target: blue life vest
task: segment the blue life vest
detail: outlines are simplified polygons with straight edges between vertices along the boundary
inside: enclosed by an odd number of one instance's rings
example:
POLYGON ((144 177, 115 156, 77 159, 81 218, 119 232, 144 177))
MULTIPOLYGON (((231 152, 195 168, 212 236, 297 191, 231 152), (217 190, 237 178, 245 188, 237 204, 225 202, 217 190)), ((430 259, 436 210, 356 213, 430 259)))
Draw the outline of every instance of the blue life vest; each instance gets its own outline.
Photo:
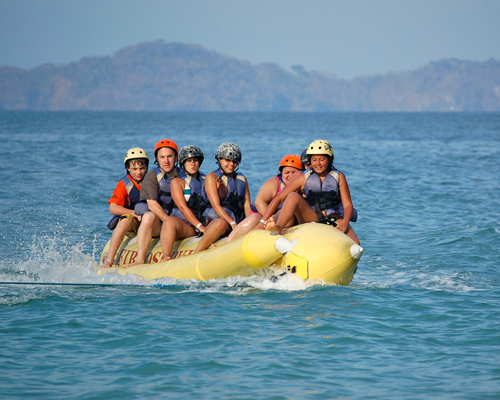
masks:
MULTIPOLYGON (((159 167, 157 167, 152 171, 155 171, 157 180, 159 185, 159 197, 158 202, 169 216, 174 206, 173 200, 171 196, 171 189, 170 189, 172 178, 159 167)), ((135 213, 138 215, 142 215, 149 211, 150 211, 146 201, 140 201, 135 208, 135 213)), ((178 167, 174 167, 179 174, 184 171, 178 167)))
MULTIPOLYGON (((186 193, 187 191, 187 187, 184 191, 185 196, 187 205, 200 222, 203 222, 203 212, 205 211, 207 204, 203 196, 203 190, 205 182, 205 175, 200 172, 199 175, 199 180, 188 174, 184 171, 178 176, 183 179, 190 189, 190 193, 186 193)), ((181 219, 191 225, 187 220, 182 213, 174 203, 174 207, 171 214, 173 216, 181 219)))
MULTIPOLYGON (((226 186, 228 193, 225 199, 221 200, 220 204, 229 216, 238 223, 245 218, 244 204, 247 178, 241 173, 235 172, 236 176, 235 180, 225 175, 220 168, 214 171, 213 170, 220 182, 226 186)), ((203 216, 210 220, 214 220, 220 217, 213 208, 207 208, 203 214, 203 216)), ((203 196, 208 205, 209 201, 204 186, 203 188, 203 196)))
MULTIPOLYGON (((134 184, 131 178, 127 175, 123 177, 122 176, 121 180, 124 184, 129 198, 129 204, 123 206, 126 208, 132 210, 134 209, 136 204, 139 203, 140 195, 140 191, 134 184)), ((122 217, 114 214, 107 226, 111 230, 115 230, 116 226, 121 218, 122 217)))
MULTIPOLYGON (((316 174, 312 168, 311 168, 303 172, 305 178, 304 191, 306 196, 306 200, 316 212, 318 212, 317 208, 319 207, 319 212, 324 211, 327 217, 338 215, 343 219, 344 213, 344 209, 340 195, 339 185, 340 171, 333 169, 331 170, 322 183, 318 174, 316 174)), ((354 209, 350 220, 354 223, 357 219, 357 211, 354 209)))

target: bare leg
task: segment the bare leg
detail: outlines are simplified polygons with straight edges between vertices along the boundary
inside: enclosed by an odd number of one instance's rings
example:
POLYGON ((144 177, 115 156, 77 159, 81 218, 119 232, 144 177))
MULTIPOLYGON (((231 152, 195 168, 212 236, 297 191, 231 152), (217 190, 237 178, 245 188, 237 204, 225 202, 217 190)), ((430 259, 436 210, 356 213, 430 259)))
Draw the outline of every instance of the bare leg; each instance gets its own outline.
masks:
POLYGON ((346 230, 346 235, 349 237, 359 245, 360 245, 360 242, 357 236, 351 226, 352 225, 349 225, 347 231, 346 230))
MULTIPOLYGON (((276 226, 276 222, 279 218, 279 212, 275 214, 268 220, 268 221, 265 227, 265 229, 271 232, 274 232, 281 233, 282 229, 276 226)), ((288 221, 284 228, 287 228, 296 225, 297 223, 295 216, 293 218, 288 221)))
POLYGON ((256 212, 255 214, 251 214, 237 225, 235 229, 231 232, 226 241, 227 242, 242 236, 254 229, 259 223, 262 216, 256 212))
POLYGON ((361 243, 360 242, 351 226, 348 222, 342 218, 340 218, 336 220, 336 229, 344 233, 359 245, 361 243))
MULTIPOLYGON (((285 226, 285 228, 291 227, 297 225, 297 221, 295 215, 285 226)), ((272 217, 274 221, 277 221, 279 217, 280 211, 279 211, 272 216, 272 217)))
POLYGON ((273 227, 271 223, 266 224, 266 229, 280 233, 287 224, 293 219, 294 215, 299 223, 312 222, 317 222, 318 218, 315 212, 302 196, 294 192, 289 194, 283 205, 282 209, 280 210, 278 219, 273 227))
POLYGON ((144 214, 141 221, 137 236, 137 256, 135 262, 123 266, 124 268, 136 265, 144 264, 145 262, 147 251, 151 242, 153 235, 158 236, 161 230, 161 222, 157 216, 152 212, 149 211, 144 214))
POLYGON ((178 218, 169 216, 163 223, 162 226, 160 239, 162 248, 163 256, 161 261, 167 261, 171 259, 173 245, 176 240, 197 235, 193 227, 189 225, 184 221, 178 218))
POLYGON ((108 268, 112 266, 115 255, 118 249, 122 242, 124 237, 127 232, 132 231, 132 222, 127 218, 123 218, 117 225, 113 231, 110 243, 108 254, 102 267, 104 268, 108 268))
POLYGON ((196 248, 195 252, 199 252, 205 250, 212 244, 219 239, 219 238, 228 228, 228 223, 220 217, 216 219, 211 221, 207 227, 206 226, 205 232, 198 244, 196 248))

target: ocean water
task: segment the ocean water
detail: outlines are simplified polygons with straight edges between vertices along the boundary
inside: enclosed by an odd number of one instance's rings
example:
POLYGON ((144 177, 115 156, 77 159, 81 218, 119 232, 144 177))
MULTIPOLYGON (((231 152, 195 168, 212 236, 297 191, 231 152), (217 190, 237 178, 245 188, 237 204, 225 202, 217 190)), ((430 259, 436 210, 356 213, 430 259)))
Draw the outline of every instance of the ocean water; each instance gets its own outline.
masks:
POLYGON ((0 112, 0 205, 0 398, 72 399, 151 398, 188 399, 417 399, 427 398, 500 399, 500 113, 399 114, 389 113, 184 113, 0 112), (291 275, 275 283, 263 276, 203 282, 168 279, 142 281, 131 276, 97 275, 96 261, 111 232, 105 227, 110 217, 107 202, 119 178, 124 175, 123 158, 127 148, 141 146, 151 153, 156 141, 170 137, 180 145, 198 144, 207 155, 201 170, 207 173, 215 168, 214 153, 221 141, 232 141, 240 145, 244 156, 240 169, 248 178, 253 199, 262 183, 275 173, 283 155, 300 152, 314 139, 329 139, 335 150, 335 166, 346 174, 359 219, 354 227, 365 251, 353 281, 348 287, 313 285, 291 275))

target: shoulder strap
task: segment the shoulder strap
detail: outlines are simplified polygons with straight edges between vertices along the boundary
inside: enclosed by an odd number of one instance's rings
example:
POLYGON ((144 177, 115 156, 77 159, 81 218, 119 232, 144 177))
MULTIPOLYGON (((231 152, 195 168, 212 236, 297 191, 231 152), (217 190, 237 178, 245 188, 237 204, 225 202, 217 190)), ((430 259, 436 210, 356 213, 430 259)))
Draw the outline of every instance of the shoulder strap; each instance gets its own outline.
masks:
POLYGON ((158 182, 160 182, 163 177, 164 177, 165 173, 162 169, 158 167, 153 170, 156 172, 156 177, 158 182))
POLYGON ((340 177, 340 171, 336 170, 333 170, 333 169, 329 172, 329 176, 330 174, 337 182, 338 183, 339 183, 340 177))
POLYGON ((306 181, 314 172, 315 171, 311 168, 305 171, 303 171, 304 177, 306 181))

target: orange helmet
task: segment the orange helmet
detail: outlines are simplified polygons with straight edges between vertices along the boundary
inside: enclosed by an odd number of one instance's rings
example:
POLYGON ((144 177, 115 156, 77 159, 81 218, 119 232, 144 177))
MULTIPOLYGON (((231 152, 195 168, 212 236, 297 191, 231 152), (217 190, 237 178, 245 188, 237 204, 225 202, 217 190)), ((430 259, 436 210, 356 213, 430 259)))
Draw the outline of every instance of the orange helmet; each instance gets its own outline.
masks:
POLYGON ((281 161, 279 167, 279 168, 281 172, 282 168, 287 166, 296 168, 300 170, 301 168, 301 160, 300 156, 295 154, 290 154, 292 155, 286 155, 281 161))
POLYGON ((167 147, 172 148, 175 152, 177 156, 178 152, 178 148, 177 144, 173 141, 168 139, 162 139, 164 140, 160 140, 155 146, 154 151, 155 158, 156 158, 158 150, 163 147, 167 147))

